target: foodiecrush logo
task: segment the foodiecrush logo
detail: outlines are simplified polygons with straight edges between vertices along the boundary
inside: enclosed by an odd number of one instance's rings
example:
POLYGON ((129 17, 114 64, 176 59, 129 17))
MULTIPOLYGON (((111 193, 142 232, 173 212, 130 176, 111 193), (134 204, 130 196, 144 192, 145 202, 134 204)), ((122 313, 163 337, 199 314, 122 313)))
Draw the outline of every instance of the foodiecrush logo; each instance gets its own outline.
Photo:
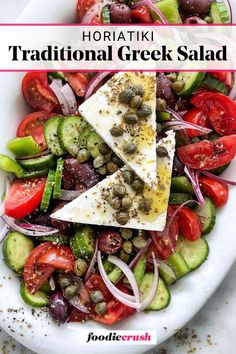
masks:
POLYGON ((123 331, 125 330, 117 331, 112 331, 96 330, 91 332, 85 331, 88 333, 83 333, 83 339, 85 343, 92 344, 115 344, 136 345, 134 344, 141 345, 148 345, 157 343, 157 336, 155 331, 149 330, 135 330, 123 331))

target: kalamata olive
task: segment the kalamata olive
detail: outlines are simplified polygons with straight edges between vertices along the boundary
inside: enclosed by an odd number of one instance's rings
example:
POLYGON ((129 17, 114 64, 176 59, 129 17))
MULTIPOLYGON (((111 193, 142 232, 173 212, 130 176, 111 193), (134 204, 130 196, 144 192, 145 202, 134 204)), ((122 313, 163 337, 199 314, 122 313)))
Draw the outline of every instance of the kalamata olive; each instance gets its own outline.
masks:
MULTIPOLYGON (((82 164, 78 162, 78 160, 74 158, 69 158, 71 159, 66 159, 64 163, 63 180, 64 188, 65 186, 65 179, 70 178, 74 179, 76 185, 84 184, 87 188, 90 188, 96 184, 99 180, 99 176, 96 172, 94 168, 89 165, 91 164, 85 163, 82 164), (68 173, 68 178, 67 176, 68 173)), ((71 189, 73 188, 68 188, 71 189)))
POLYGON ((26 220, 30 223, 37 224, 45 226, 52 226, 51 219, 50 217, 51 211, 46 212, 42 212, 36 211, 27 217, 26 220))
POLYGON ((65 322, 68 316, 68 313, 69 307, 68 303, 63 296, 61 292, 55 292, 50 296, 49 301, 49 306, 48 304, 49 309, 49 313, 50 315, 56 322, 63 323, 65 322))
POLYGON ((177 156, 178 155, 175 155, 173 165, 173 170, 172 175, 175 176, 180 176, 184 174, 184 166, 177 156))
MULTIPOLYGON (((68 235, 71 234, 72 230, 72 223, 51 218, 51 224, 60 231, 60 233, 64 235, 68 235)), ((61 202, 54 208, 53 212, 55 212, 64 207, 67 203, 65 202, 61 202)))
POLYGON ((158 98, 161 98, 165 100, 168 105, 172 105, 175 103, 176 99, 171 87, 172 83, 166 76, 164 73, 160 73, 157 77, 157 90, 156 94, 158 98))
POLYGON ((209 8, 212 1, 213 0, 179 0, 180 8, 181 6, 182 11, 188 14, 199 15, 204 15, 209 13, 209 8))
POLYGON ((131 21, 132 13, 130 7, 125 4, 113 3, 110 8, 110 15, 111 23, 130 23, 131 21))
POLYGON ((119 233, 112 231, 104 231, 100 233, 98 237, 98 249, 102 252, 106 253, 107 254, 113 254, 119 251, 121 247, 122 243, 122 239, 119 233))

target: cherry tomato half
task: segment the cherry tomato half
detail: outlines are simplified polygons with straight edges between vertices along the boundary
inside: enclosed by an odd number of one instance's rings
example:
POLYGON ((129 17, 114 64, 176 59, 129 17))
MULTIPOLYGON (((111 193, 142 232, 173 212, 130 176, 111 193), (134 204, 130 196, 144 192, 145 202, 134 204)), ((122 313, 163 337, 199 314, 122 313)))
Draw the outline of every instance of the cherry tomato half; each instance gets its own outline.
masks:
POLYGON ((194 241, 201 237, 202 231, 201 226, 201 222, 199 216, 191 209, 187 207, 182 207, 178 212, 178 225, 181 236, 182 235, 190 241, 194 241))
POLYGON ((153 23, 153 18, 152 20, 151 14, 147 6, 140 6, 132 10, 132 20, 133 22, 142 23, 153 23))
POLYGON ((53 111, 58 113, 61 112, 60 105, 54 93, 49 86, 48 82, 47 73, 45 72, 30 72, 32 73, 27 73, 24 77, 22 81, 22 92, 25 99, 29 105, 33 108, 37 110, 41 110, 49 112, 53 111))
POLYGON ((20 123, 17 130, 17 137, 19 137, 32 136, 36 142, 36 143, 40 145, 41 149, 41 151, 45 150, 47 147, 44 136, 43 129, 44 125, 48 118, 57 115, 55 114, 43 111, 39 111, 41 112, 34 112, 27 115, 20 123))
POLYGON ((112 296, 110 292, 103 281, 100 275, 95 273, 93 274, 92 274, 85 284, 85 286, 89 293, 94 292, 92 291, 98 290, 102 292, 105 302, 110 300, 112 296))
POLYGON ((236 105, 234 101, 227 96, 220 93, 216 93, 205 91, 196 94, 192 97, 191 102, 193 105, 202 110, 202 111, 207 117, 211 125, 216 132, 221 135, 230 135, 236 133, 236 105))
MULTIPOLYGON (((200 126, 209 128, 210 127, 207 120, 207 116, 203 113, 201 109, 195 108, 193 108, 184 115, 183 119, 187 122, 192 123, 190 124, 195 124, 200 126)), ((195 129, 185 129, 187 136, 191 138, 199 136, 205 135, 205 133, 197 130, 195 129)))
POLYGON ((53 245, 37 259, 37 263, 40 264, 48 265, 58 269, 63 270, 66 272, 73 272, 74 270, 75 258, 71 250, 68 246, 62 245, 53 245))
POLYGON ((226 204, 228 200, 229 192, 228 185, 224 183, 214 180, 206 176, 200 176, 199 178, 199 182, 202 193, 212 199, 216 207, 220 207, 226 204))
POLYGON ((34 294, 45 282, 54 271, 55 269, 54 267, 47 265, 40 265, 36 263, 38 259, 43 253, 48 251, 53 245, 51 242, 45 242, 36 247, 30 254, 26 262, 23 273, 24 282, 27 289, 31 294, 34 294))
POLYGON ((231 161, 235 157, 236 153, 236 135, 231 135, 229 136, 225 136, 218 139, 213 142, 206 140, 193 144, 184 146, 177 149, 178 156, 181 161, 188 166, 194 169, 202 169, 209 170, 223 166, 231 161))
POLYGON ((89 80, 86 74, 80 73, 65 73, 65 76, 70 85, 76 94, 77 96, 82 97, 84 96, 86 87, 89 81, 89 80))
POLYGON ((78 22, 82 22, 81 21, 86 13, 97 1, 98 0, 78 0, 77 5, 77 14, 78 22))
POLYGON ((46 177, 38 177, 40 178, 26 179, 17 179, 12 183, 11 187, 4 204, 5 206, 5 214, 16 219, 24 218, 35 210, 39 205, 42 199, 43 194, 46 181, 46 177))

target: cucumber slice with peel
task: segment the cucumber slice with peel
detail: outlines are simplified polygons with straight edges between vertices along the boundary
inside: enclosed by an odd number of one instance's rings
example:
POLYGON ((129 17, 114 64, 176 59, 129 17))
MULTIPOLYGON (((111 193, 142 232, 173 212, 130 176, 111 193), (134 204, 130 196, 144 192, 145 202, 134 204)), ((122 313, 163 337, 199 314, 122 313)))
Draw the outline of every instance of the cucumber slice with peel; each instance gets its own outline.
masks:
MULTIPOLYGON (((165 308, 169 305, 170 301, 170 294, 169 290, 162 279, 159 277, 157 290, 155 295, 154 298, 151 303, 146 309, 147 310, 152 310, 157 311, 161 310, 165 308)), ((140 291, 142 295, 142 301, 147 297, 150 292, 153 282, 154 277, 153 273, 146 273, 143 278, 140 285, 140 291)))
POLYGON ((76 157, 79 151, 79 136, 82 130, 85 126, 86 124, 83 118, 78 116, 72 116, 70 117, 66 117, 63 119, 61 119, 58 127, 58 131, 57 131, 60 144, 63 150, 67 151, 67 152, 76 157))
POLYGON ((177 279, 176 275, 174 271, 169 265, 164 262, 161 262, 159 266, 159 272, 162 278, 167 285, 174 284, 177 279))
MULTIPOLYGON (((159 9, 169 22, 174 24, 178 24, 182 23, 182 22, 178 8, 178 4, 177 0, 162 0, 155 2, 155 6, 159 9)), ((151 9, 151 14, 154 21, 156 20, 160 20, 159 16, 152 10, 151 9)))
POLYGON ((56 159, 54 155, 53 154, 49 154, 47 155, 35 158, 27 159, 23 160, 19 160, 19 164, 27 171, 41 171, 49 168, 53 168, 54 167, 56 163, 56 159))
POLYGON ((56 199, 60 199, 61 195, 61 185, 63 173, 64 160, 60 159, 57 162, 57 166, 55 174, 55 181, 53 193, 53 198, 56 199))
POLYGON ((193 195, 194 193, 192 185, 188 178, 184 176, 180 176, 176 177, 172 177, 171 184, 171 192, 180 193, 186 193, 191 194, 193 195))
POLYGON ((177 252, 174 252, 166 261, 166 262, 174 271, 176 275, 177 279, 179 279, 181 278, 190 272, 190 268, 181 254, 177 252))
POLYGON ((199 86, 202 82, 205 76, 205 73, 201 72, 181 72, 183 73, 179 73, 176 80, 184 83, 184 86, 183 89, 177 94, 182 97, 187 97, 193 93, 199 86))
POLYGON ((46 294, 39 290, 34 295, 30 294, 25 285, 23 281, 21 284, 20 290, 20 294, 25 303, 33 307, 43 307, 48 305, 48 299, 46 295, 46 294))
POLYGON ((224 2, 223 1, 221 2, 212 2, 210 8, 210 16, 212 19, 213 24, 226 24, 230 23, 230 19, 229 12, 224 2))
POLYGON ((197 206, 195 209, 195 211, 200 218, 202 226, 202 234, 205 235, 211 232, 214 227, 216 220, 216 208, 212 200, 208 197, 204 197, 205 203, 205 204, 201 206, 197 206))
POLYGON ((46 183, 44 190, 42 199, 40 207, 40 210, 45 212, 48 209, 50 201, 52 194, 55 181, 55 173, 53 170, 49 170, 49 171, 46 183))
POLYGON ((61 146, 59 142, 58 135, 58 127, 61 121, 61 120, 66 119, 63 117, 52 117, 48 119, 44 125, 44 134, 46 142, 48 146, 48 147, 53 154, 57 156, 61 156, 66 153, 65 152, 65 151, 61 146))

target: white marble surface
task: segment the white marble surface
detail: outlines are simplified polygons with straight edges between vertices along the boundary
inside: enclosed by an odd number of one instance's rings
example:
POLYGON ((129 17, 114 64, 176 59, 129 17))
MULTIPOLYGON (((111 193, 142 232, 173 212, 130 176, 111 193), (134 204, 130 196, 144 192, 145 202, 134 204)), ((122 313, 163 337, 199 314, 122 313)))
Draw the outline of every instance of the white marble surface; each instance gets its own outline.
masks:
MULTIPOLYGON (((235 331, 236 315, 236 302, 235 298, 236 290, 236 263, 221 286, 200 312, 180 331, 174 336, 151 352, 149 354, 188 354, 195 353, 208 354, 212 353, 216 354, 220 354, 224 353, 231 354, 235 353, 236 341, 235 331)), ((28 2, 28 0, 0 0, 0 22, 14 22, 17 16, 28 2)), ((6 334, 2 330, 0 333, 0 353, 5 354, 32 354, 32 352, 23 347, 6 334)))

